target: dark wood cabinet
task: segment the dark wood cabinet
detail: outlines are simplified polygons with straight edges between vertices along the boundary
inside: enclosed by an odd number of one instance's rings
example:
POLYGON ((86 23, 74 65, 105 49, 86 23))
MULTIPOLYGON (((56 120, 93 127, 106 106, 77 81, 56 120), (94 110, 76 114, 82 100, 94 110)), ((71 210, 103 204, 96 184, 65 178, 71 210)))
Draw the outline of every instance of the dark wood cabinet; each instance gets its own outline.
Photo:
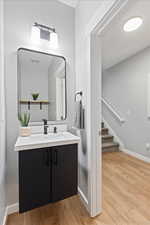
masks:
POLYGON ((66 146, 63 146, 55 147, 52 152, 52 159, 53 163, 52 170, 52 202, 55 202, 77 194, 77 150, 76 145, 70 145, 66 146))
POLYGON ((77 143, 72 145, 68 145, 46 148, 20 151, 19 154, 19 211, 20 213, 54 202, 58 201, 77 194, 77 170, 78 164, 77 149, 77 143))

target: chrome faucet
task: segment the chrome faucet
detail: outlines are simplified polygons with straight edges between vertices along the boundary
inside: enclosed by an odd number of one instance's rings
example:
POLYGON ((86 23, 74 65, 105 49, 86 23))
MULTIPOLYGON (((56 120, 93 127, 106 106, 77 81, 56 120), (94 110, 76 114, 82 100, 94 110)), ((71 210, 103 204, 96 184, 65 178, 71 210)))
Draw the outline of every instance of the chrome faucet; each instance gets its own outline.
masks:
POLYGON ((49 126, 47 124, 47 120, 45 119, 43 119, 44 125, 44 135, 48 134, 48 128, 49 126))

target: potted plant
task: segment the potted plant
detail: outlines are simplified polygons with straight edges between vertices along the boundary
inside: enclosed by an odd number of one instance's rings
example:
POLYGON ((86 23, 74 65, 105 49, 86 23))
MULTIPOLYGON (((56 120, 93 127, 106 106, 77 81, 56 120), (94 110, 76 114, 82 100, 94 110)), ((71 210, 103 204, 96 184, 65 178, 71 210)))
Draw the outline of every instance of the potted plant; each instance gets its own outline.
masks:
POLYGON ((20 136, 26 137, 31 135, 31 127, 27 126, 29 125, 30 118, 30 114, 28 113, 20 113, 18 114, 18 118, 19 120, 21 125, 20 130, 20 136))
POLYGON ((35 102, 38 98, 39 96, 39 93, 32 93, 32 97, 35 102))

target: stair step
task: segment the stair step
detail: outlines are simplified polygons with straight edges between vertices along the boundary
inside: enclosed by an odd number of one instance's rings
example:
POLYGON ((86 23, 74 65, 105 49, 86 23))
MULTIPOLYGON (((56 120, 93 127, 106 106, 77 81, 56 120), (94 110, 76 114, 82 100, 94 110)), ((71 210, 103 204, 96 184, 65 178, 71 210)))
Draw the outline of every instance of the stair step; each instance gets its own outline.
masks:
POLYGON ((114 152, 119 151, 119 144, 114 142, 110 142, 112 143, 103 143, 102 146, 102 151, 105 152, 114 152))
POLYGON ((102 143, 108 143, 113 142, 113 138, 115 138, 111 135, 102 135, 102 143))
POLYGON ((104 135, 108 135, 108 128, 102 128, 101 130, 101 134, 104 135))

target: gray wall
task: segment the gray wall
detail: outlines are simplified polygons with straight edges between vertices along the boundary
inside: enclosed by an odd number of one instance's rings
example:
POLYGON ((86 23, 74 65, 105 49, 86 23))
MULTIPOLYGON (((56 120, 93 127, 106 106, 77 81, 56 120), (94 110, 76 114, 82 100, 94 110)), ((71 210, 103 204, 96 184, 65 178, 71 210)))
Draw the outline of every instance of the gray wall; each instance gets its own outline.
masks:
POLYGON ((37 50, 46 51, 53 54, 63 55, 67 60, 67 86, 68 108, 68 114, 67 121, 70 126, 73 122, 74 114, 74 78, 75 80, 74 68, 74 9, 56 1, 42 0, 5 0, 4 10, 5 14, 5 19, 4 23, 5 31, 5 57, 6 79, 6 87, 7 121, 7 164, 8 172, 7 176, 8 188, 8 204, 12 204, 18 202, 18 184, 17 153, 14 152, 14 145, 16 141, 18 134, 18 130, 19 124, 17 120, 17 56, 16 52, 19 47, 24 47, 31 48, 37 50), (49 47, 45 44, 38 45, 38 46, 31 42, 31 27, 34 22, 37 22, 52 26, 54 26, 59 36, 59 49, 54 51, 49 49, 49 47))
POLYGON ((114 118, 111 113, 110 113, 103 104, 103 115, 105 119, 123 142, 125 146, 125 148, 131 151, 136 152, 145 156, 150 156, 150 150, 149 153, 146 149, 146 143, 150 143, 150 121, 147 117, 147 108, 148 86, 147 84, 148 80, 148 76, 150 73, 150 48, 147 48, 138 54, 115 66, 103 72, 103 76, 102 89, 103 89, 102 94, 105 99, 112 104, 112 105, 126 120, 125 124, 121 126, 114 118))
POLYGON ((6 190, 5 183, 5 143, 5 111, 4 92, 4 55, 3 31, 3 1, 1 0, 0 3, 0 225, 3 223, 5 212, 6 205, 5 196, 5 188, 6 190))

